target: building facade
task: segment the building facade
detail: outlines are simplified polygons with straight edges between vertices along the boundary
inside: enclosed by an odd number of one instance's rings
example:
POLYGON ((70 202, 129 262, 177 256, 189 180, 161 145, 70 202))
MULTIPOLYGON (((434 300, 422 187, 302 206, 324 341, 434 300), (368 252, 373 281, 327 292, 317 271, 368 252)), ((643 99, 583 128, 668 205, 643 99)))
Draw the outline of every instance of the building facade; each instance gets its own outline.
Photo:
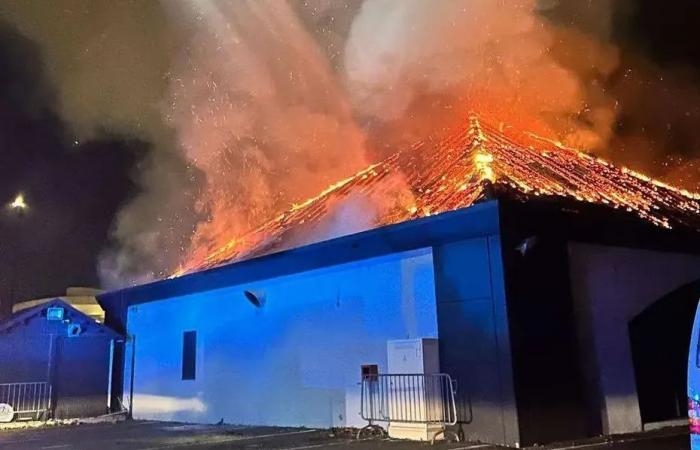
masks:
MULTIPOLYGON (((588 205, 518 201, 501 198, 486 201, 464 209, 373 230, 100 296, 109 323, 124 329, 132 340, 124 358, 124 398, 135 418, 264 425, 328 427, 365 425, 359 416, 360 369, 363 364, 378 364, 380 373, 386 370, 386 342, 395 339, 431 337, 439 340, 440 369, 457 380, 458 429, 469 439, 515 446, 642 430, 646 424, 683 417, 685 411, 675 399, 678 382, 671 382, 662 397, 657 399, 644 381, 658 376, 679 377, 678 355, 670 357, 667 373, 649 372, 651 348, 659 323, 643 319, 645 311, 663 304, 682 330, 686 310, 698 302, 693 282, 700 280, 700 251, 695 234, 664 230, 628 215, 588 205)), ((682 334, 663 343, 662 348, 685 346, 676 352, 685 361, 688 349, 682 334)))
POLYGON ((72 418, 97 416, 108 413, 112 406, 111 394, 113 349, 118 342, 123 340, 120 335, 62 300, 54 299, 15 313, 0 323, 0 403, 8 403, 17 411, 31 404, 40 404, 47 409, 44 413, 30 414, 37 417, 72 418))

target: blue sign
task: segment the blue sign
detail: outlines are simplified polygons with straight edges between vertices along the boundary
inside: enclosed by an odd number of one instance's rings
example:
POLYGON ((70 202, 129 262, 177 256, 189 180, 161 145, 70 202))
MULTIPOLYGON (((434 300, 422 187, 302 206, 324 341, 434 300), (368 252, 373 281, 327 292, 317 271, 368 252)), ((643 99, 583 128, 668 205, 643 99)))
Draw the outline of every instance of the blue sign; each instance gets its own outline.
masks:
POLYGON ((54 320, 58 321, 64 319, 64 308, 60 307, 49 307, 47 310, 47 320, 54 320))

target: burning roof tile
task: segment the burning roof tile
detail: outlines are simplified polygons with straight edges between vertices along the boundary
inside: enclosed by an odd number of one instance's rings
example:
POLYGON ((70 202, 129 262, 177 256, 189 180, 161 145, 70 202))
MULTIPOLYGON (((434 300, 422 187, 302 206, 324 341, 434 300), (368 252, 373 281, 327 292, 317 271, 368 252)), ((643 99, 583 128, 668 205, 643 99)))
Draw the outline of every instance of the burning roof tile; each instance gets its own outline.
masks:
POLYGON ((294 236, 321 223, 341 201, 355 194, 369 197, 391 195, 399 190, 409 190, 410 205, 398 201, 391 207, 383 210, 374 220, 374 227, 388 225, 470 206, 486 197, 491 189, 511 191, 527 197, 544 196, 607 205, 613 208, 626 210, 656 225, 663 227, 684 226, 700 230, 700 195, 677 189, 625 168, 618 168, 603 160, 530 133, 520 132, 504 125, 494 127, 472 116, 467 127, 436 143, 422 141, 400 151, 344 180, 339 181, 316 196, 296 205, 268 222, 242 236, 233 237, 227 244, 210 252, 204 259, 188 261, 174 276, 294 246, 294 236))

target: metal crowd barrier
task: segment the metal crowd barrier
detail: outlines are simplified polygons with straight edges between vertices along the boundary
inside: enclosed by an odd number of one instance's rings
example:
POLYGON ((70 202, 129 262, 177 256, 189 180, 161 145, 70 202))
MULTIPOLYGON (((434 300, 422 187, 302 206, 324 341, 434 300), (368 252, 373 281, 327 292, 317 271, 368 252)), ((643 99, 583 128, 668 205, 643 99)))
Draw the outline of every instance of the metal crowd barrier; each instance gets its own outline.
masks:
POLYGON ((8 383, 0 384, 0 404, 6 404, 11 406, 14 413, 14 418, 33 418, 36 420, 48 418, 49 413, 51 410, 52 386, 47 382, 25 382, 23 383, 8 383))
POLYGON ((358 432, 358 439, 366 429, 384 430, 373 422, 394 422, 433 425, 440 425, 443 429, 435 435, 444 434, 446 425, 456 425, 457 419, 455 396, 455 386, 449 374, 371 374, 363 377, 361 391, 361 416, 369 424, 358 432))

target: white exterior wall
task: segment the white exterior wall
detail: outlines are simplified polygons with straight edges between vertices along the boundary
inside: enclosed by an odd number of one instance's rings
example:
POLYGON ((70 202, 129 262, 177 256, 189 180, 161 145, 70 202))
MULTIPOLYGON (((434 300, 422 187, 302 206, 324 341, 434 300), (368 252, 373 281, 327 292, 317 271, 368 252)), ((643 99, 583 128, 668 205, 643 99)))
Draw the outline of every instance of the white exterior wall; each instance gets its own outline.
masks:
MULTIPOLYGON (((386 371, 387 340, 437 336, 436 308, 432 251, 424 249, 360 261, 263 281, 133 306, 128 310, 128 334, 135 336, 134 393, 133 412, 134 418, 204 422, 216 422, 223 418, 226 423, 266 425, 323 427, 365 425, 359 416, 360 364, 379 364, 380 371, 386 371), (181 381, 182 334, 190 330, 197 330, 197 357, 196 380, 181 381), (264 298, 264 306, 256 309, 242 294, 247 289, 264 298)), ((126 355, 125 394, 130 392, 130 356, 126 355)))

